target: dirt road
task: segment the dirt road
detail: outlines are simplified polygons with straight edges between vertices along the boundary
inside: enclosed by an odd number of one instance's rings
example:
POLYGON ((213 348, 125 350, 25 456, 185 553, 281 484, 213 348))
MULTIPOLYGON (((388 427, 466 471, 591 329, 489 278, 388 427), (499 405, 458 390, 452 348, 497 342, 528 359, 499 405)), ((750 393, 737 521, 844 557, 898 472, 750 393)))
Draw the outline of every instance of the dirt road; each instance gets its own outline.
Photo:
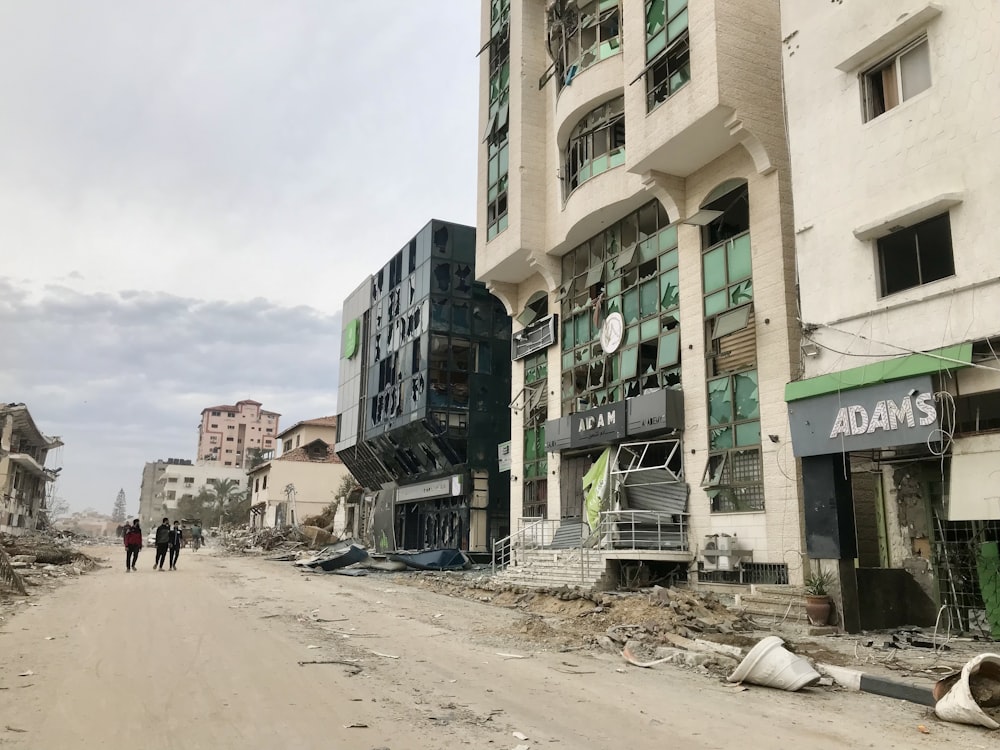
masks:
POLYGON ((546 651, 522 635, 524 616, 514 611, 450 598, 395 583, 390 576, 303 576, 287 564, 183 551, 178 572, 153 572, 151 551, 143 550, 138 573, 125 574, 118 549, 108 551, 115 566, 89 574, 21 608, 21 613, 0 623, 0 747, 36 750, 81 749, 129 746, 152 750, 298 749, 417 750, 526 746, 587 750, 665 748, 903 748, 986 745, 995 739, 975 730, 935 722, 924 708, 871 696, 820 690, 799 694, 727 687, 715 679, 669 667, 646 670, 627 668, 612 655, 546 651), (348 664, 298 664, 337 659, 348 664))

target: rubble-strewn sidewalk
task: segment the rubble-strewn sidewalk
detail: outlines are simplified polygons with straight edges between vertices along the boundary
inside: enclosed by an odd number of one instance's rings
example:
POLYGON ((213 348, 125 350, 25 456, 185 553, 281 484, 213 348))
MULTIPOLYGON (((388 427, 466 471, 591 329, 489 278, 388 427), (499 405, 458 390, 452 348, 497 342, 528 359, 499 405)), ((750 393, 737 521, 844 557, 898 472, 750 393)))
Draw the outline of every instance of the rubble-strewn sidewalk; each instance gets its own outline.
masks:
POLYGON ((9 608, 24 604, 26 596, 30 596, 38 590, 53 587, 58 579, 79 576, 99 566, 101 561, 82 552, 61 535, 37 533, 27 535, 15 536, 0 534, 0 607, 9 608))

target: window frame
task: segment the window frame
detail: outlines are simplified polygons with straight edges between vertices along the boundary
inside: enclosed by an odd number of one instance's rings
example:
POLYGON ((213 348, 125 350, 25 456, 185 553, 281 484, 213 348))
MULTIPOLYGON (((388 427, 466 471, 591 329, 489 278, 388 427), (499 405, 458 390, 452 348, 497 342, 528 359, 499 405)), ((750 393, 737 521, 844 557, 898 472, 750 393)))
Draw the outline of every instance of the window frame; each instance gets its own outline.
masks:
POLYGON ((878 295, 881 299, 956 276, 953 235, 949 210, 940 214, 902 228, 874 240, 875 246, 876 266, 878 274, 878 295), (947 226, 948 248, 950 273, 924 280, 923 275, 923 265, 921 264, 920 229, 940 220, 944 219, 947 226), (886 256, 890 250, 884 244, 891 238, 896 238, 905 233, 912 233, 918 282, 904 287, 888 289, 886 269, 886 256))
POLYGON ((618 402, 652 388, 648 378, 656 378, 657 387, 679 386, 682 352, 679 319, 679 254, 676 223, 671 223, 663 205, 655 199, 627 214, 562 257, 562 296, 560 302, 560 391, 564 415, 601 405, 618 402), (606 316, 617 309, 625 319, 624 339, 618 350, 607 355, 599 343, 600 325, 606 316), (667 347, 672 360, 669 365, 661 359, 662 347, 667 347), (651 364, 653 373, 645 374, 651 364))
POLYGON ((686 85, 691 79, 689 2, 685 1, 671 13, 669 0, 646 0, 644 8, 645 46, 646 65, 633 83, 640 78, 645 78, 647 114, 651 113, 686 85), (650 11, 657 5, 661 6, 663 13, 662 25, 651 31, 650 11), (683 29, 670 38, 670 26, 682 17, 686 17, 683 29), (658 44, 659 36, 663 36, 663 47, 651 51, 651 45, 658 44))
POLYGON ((562 150, 563 162, 562 178, 564 201, 579 187, 590 179, 614 168, 624 165, 626 141, 624 94, 601 104, 585 114, 571 132, 566 144, 562 150), (599 147, 605 148, 601 153, 596 153, 599 147))
POLYGON ((869 66, 859 74, 859 89, 863 122, 868 123, 875 120, 916 97, 933 87, 933 73, 931 64, 929 38, 925 32, 898 48, 892 53, 884 57, 873 65, 869 66), (901 59, 923 45, 927 48, 927 86, 904 98, 904 79, 901 59), (890 106, 885 95, 886 73, 892 70, 893 102, 890 106), (878 101, 875 84, 877 78, 882 84, 881 102, 878 101))

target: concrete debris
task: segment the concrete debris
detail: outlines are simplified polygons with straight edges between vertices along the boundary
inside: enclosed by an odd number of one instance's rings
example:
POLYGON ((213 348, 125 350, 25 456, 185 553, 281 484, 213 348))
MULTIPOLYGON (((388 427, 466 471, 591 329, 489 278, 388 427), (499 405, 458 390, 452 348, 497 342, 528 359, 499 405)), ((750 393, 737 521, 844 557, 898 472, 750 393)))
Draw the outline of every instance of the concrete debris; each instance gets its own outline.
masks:
MULTIPOLYGON (((311 539, 304 533, 302 528, 292 527, 253 529, 245 527, 226 530, 221 534, 221 545, 228 551, 234 553, 270 552, 275 551, 286 553, 305 547, 314 542, 318 537, 314 535, 311 539)), ((331 540, 317 544, 322 547, 331 540)))

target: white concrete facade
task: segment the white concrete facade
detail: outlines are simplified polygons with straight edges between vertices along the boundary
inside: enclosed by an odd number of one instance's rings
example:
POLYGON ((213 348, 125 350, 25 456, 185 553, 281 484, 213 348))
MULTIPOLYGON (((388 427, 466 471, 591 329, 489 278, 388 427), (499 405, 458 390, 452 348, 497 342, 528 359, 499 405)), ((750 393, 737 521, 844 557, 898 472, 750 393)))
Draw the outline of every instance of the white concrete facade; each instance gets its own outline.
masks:
MULTIPOLYGON (((230 479, 236 481, 241 491, 248 487, 247 473, 240 468, 222 466, 212 463, 193 465, 167 464, 162 466, 162 471, 157 471, 155 488, 152 507, 152 521, 158 522, 162 516, 157 515, 161 512, 168 513, 177 509, 179 501, 186 497, 194 498, 214 480, 230 479)), ((147 525, 151 521, 143 520, 147 525)))
MULTIPOLYGON (((509 174, 507 227, 488 240, 488 146, 480 147, 478 197, 477 274, 516 318, 538 292, 548 296, 549 312, 560 313, 563 257, 585 241, 655 198, 677 231, 681 384, 684 394, 684 471, 690 490, 691 543, 695 553, 704 534, 735 534, 753 551, 753 562, 787 565, 791 582, 801 581, 802 523, 795 462, 792 458, 783 385, 799 375, 790 181, 780 86, 781 44, 778 2, 689 2, 690 80, 648 113, 643 70, 647 63, 645 10, 643 0, 623 0, 617 5, 621 20, 620 51, 583 69, 560 92, 554 78, 538 86, 552 62, 546 47, 546 1, 510 0, 509 174), (757 512, 714 513, 701 482, 709 452, 706 349, 702 257, 705 246, 700 227, 681 223, 694 216, 713 190, 729 180, 746 181, 753 268, 753 323, 756 345, 765 510, 757 512), (562 184, 568 135, 589 111, 619 96, 624 96, 625 162, 589 179, 566 195, 562 184)), ((512 410, 511 529, 523 514, 524 413, 512 410)), ((564 415, 561 341, 547 349, 548 420, 564 415)), ((559 519, 562 476, 560 453, 547 454, 547 517, 559 519)), ((490 124, 490 47, 481 54, 480 137, 490 124)), ((483 0, 482 44, 489 42, 492 14, 503 1, 483 0)), ((521 360, 512 367, 512 397, 524 387, 525 369, 521 360)), ((604 13, 615 4, 602 3, 604 13)))
POLYGON ((804 359, 805 376, 819 375, 914 351, 925 351, 1000 333, 1000 259, 991 227, 1000 180, 1000 106, 995 101, 1000 45, 1000 10, 996 4, 962 0, 868 0, 846 3, 817 3, 804 0, 781 1, 785 83, 795 200, 795 229, 803 322, 819 327, 809 336, 819 347, 819 354, 804 359), (950 219, 954 274, 890 294, 881 293, 877 239, 945 211, 950 219), (929 49, 930 86, 866 123, 863 111, 864 73, 923 36, 929 49))

